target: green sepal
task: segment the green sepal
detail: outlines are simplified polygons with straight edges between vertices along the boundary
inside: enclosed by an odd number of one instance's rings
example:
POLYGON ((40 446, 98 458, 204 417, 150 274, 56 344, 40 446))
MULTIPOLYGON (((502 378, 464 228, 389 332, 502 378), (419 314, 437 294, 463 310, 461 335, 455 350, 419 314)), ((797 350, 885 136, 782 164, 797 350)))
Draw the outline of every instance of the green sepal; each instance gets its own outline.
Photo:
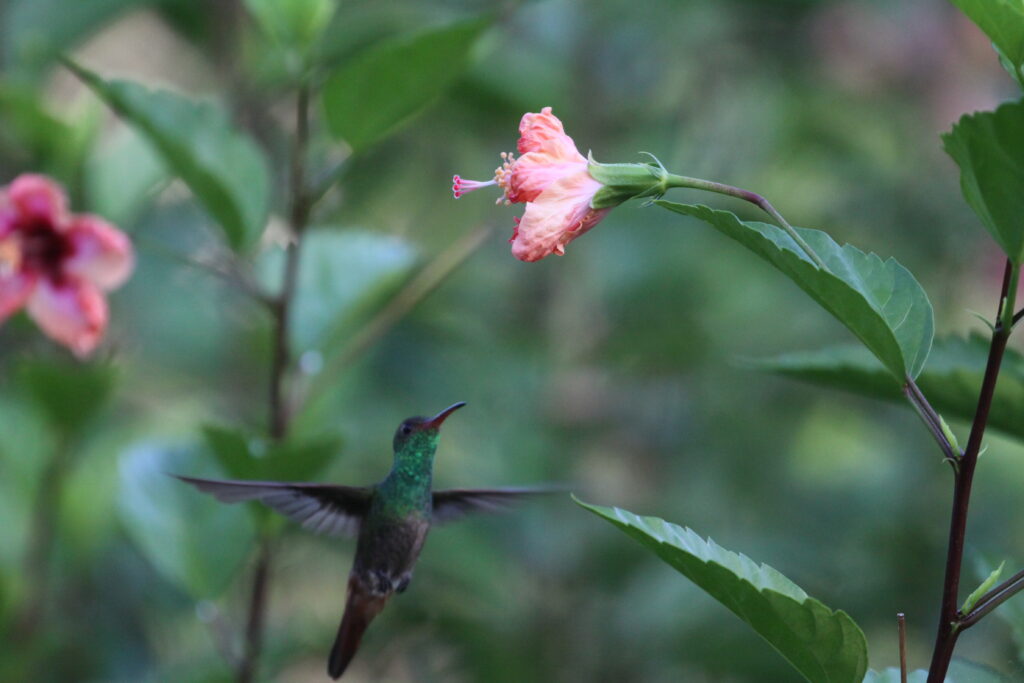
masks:
POLYGON ((592 177, 604 185, 594 195, 590 203, 591 208, 596 209, 612 208, 630 199, 647 197, 660 198, 668 189, 668 174, 662 166, 645 163, 633 163, 603 164, 595 161, 592 156, 588 156, 588 171, 592 177))

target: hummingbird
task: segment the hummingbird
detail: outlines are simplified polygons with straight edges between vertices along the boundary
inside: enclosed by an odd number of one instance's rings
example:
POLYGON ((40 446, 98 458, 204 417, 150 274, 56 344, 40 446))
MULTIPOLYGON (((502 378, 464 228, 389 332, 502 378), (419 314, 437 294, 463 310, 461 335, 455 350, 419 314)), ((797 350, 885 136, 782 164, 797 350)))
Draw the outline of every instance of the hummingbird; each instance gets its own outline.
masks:
POLYGON ((459 401, 431 417, 410 417, 400 424, 393 437, 394 461, 389 474, 379 483, 364 487, 314 483, 215 480, 181 476, 176 477, 226 503, 257 500, 318 534, 357 536, 357 547, 348 581, 346 605, 328 661, 328 675, 337 680, 350 664, 371 621, 381 612, 392 595, 406 591, 426 537, 432 525, 457 519, 469 513, 498 510, 522 497, 555 491, 549 487, 432 490, 432 469, 441 426, 450 415, 467 404, 459 401))

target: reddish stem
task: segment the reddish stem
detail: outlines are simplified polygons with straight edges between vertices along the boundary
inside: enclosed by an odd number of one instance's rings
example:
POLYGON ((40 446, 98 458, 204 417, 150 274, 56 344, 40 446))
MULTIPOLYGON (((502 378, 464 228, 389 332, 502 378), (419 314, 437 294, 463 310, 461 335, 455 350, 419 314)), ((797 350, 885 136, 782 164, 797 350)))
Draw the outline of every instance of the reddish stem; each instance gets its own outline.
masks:
POLYGON ((971 487, 987 423, 1002 360, 1011 329, 1004 326, 1003 308, 1009 291, 1014 266, 1007 260, 996 319, 992 334, 988 358, 969 439, 958 467, 954 471, 954 493, 940 615, 932 661, 929 668, 928 683, 942 683, 945 678, 962 625, 958 604, 958 598, 971 487))

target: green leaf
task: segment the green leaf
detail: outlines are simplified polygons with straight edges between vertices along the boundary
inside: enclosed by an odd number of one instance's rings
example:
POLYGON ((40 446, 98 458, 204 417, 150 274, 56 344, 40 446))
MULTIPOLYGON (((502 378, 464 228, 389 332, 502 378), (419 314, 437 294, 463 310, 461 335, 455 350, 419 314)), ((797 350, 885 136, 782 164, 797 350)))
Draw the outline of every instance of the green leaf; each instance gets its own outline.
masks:
POLYGON ((378 44, 336 71, 325 84, 322 96, 328 126, 333 135, 343 139, 356 151, 361 151, 389 135, 427 106, 461 75, 468 65, 471 51, 478 39, 490 24, 490 19, 473 19, 398 37, 378 44))
POLYGON ((285 45, 302 49, 308 48, 315 42, 330 21, 335 9, 335 0, 245 0, 246 5, 266 34, 275 40, 285 45))
POLYGON ((202 434, 207 445, 228 478, 235 479, 251 479, 258 480, 263 478, 260 474, 259 462, 251 451, 250 440, 242 431, 214 425, 203 425, 202 434))
POLYGON ((987 577, 966 599, 961 609, 962 613, 967 614, 984 594, 994 586, 999 579, 1005 564, 1005 560, 998 567, 991 571, 987 577))
POLYGON ((342 448, 342 440, 332 434, 319 437, 301 440, 293 440, 273 446, 269 449, 264 459, 262 471, 268 480, 298 481, 308 481, 315 480, 342 448))
POLYGON ((5 62, 14 66, 32 79, 38 78, 40 68, 49 65, 60 53, 67 52, 92 33, 118 14, 136 5, 153 4, 156 0, 89 0, 82 2, 69 2, 65 0, 9 0, 3 17, 5 62))
POLYGON ((1002 105, 995 112, 981 112, 963 116, 950 132, 942 136, 945 151, 951 156, 960 168, 960 182, 962 194, 982 223, 1010 259, 1019 266, 1024 255, 1024 227, 1019 219, 1024 208, 1024 195, 1020 191, 1024 178, 1024 161, 1018 153, 1024 146, 1024 101, 1002 105))
POLYGON ((16 85, 8 81, 0 81, 0 146, 5 147, 9 145, 26 152, 35 162, 44 164, 48 170, 66 178, 70 175, 79 150, 75 149, 78 136, 73 126, 52 115, 43 105, 43 95, 32 88, 16 85))
POLYGON ((301 265, 296 297, 293 331, 295 348, 300 351, 315 350, 328 353, 332 346, 372 313, 405 282, 416 262, 417 253, 409 243, 394 237, 362 231, 344 231, 321 229, 307 233, 301 255, 301 265))
POLYGON ((102 153, 94 156, 89 160, 84 180, 91 208, 97 213, 121 227, 128 225, 137 217, 146 202, 169 177, 168 171, 150 144, 133 132, 127 130, 117 141, 102 153))
POLYGON ((205 442, 228 478, 280 481, 314 481, 341 449, 342 441, 337 436, 329 435, 301 439, 296 436, 281 444, 269 444, 261 439, 251 437, 240 430, 206 424, 202 429, 205 442))
POLYGON ((176 584, 195 599, 212 598, 221 594, 253 547, 254 522, 243 507, 222 504, 174 478, 168 474, 204 475, 210 473, 198 451, 189 449, 171 449, 155 443, 144 443, 126 453, 120 462, 121 483, 118 510, 125 529, 143 554, 164 577, 176 584))
MULTIPOLYGON (((838 346, 815 351, 784 354, 774 358, 743 362, 748 366, 819 384, 835 387, 867 396, 906 403, 898 382, 872 357, 860 347, 838 346)), ((968 339, 952 337, 936 340, 930 355, 928 364, 916 381, 934 408, 948 418, 958 418, 969 423, 973 417, 987 359, 989 341, 980 335, 973 335, 968 339)), ((1024 422, 1019 418, 1024 412, 1024 356, 1012 349, 1006 350, 989 419, 989 426, 1024 441, 1024 422)))
POLYGON ((1019 0, 951 0, 954 4, 966 15, 988 36, 1000 57, 1004 67, 1016 81, 1024 86, 1022 66, 1024 66, 1024 7, 1019 0))
POLYGON ((867 645, 863 633, 846 613, 832 610, 806 593, 776 570, 764 564, 759 565, 747 557, 723 549, 710 540, 706 541, 690 529, 677 526, 655 517, 640 517, 624 510, 587 504, 577 500, 581 506, 604 518, 649 549, 742 619, 769 643, 808 680, 814 682, 845 682, 861 680, 867 668, 867 645))
POLYGON ((658 201, 658 205, 679 213, 699 218, 746 247, 779 269, 850 330, 885 366, 901 383, 906 375, 916 377, 923 367, 931 346, 934 330, 932 307, 924 291, 910 272, 892 258, 883 262, 876 254, 866 254, 848 244, 840 247, 825 232, 796 228, 800 235, 825 263, 832 272, 821 271, 783 229, 766 223, 741 221, 731 212, 713 210, 705 206, 658 201))
POLYGON ((251 140, 233 128, 222 110, 210 103, 201 103, 167 91, 149 89, 137 83, 126 81, 108 81, 73 63, 67 62, 68 67, 105 102, 152 143, 168 166, 190 189, 223 230, 229 245, 238 250, 251 246, 259 237, 265 227, 269 193, 269 171, 263 154, 251 140))
POLYGON ((58 430, 67 434, 76 434, 82 431, 105 406, 113 391, 117 375, 114 365, 102 363, 83 364, 51 360, 29 360, 21 362, 17 368, 18 378, 41 411, 58 430))

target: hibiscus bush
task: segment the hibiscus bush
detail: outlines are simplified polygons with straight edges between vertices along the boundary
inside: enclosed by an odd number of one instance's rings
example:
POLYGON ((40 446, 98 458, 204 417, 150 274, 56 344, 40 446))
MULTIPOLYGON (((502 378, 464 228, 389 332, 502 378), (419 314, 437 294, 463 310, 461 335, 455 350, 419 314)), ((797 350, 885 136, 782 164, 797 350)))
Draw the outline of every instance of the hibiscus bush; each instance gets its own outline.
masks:
POLYGON ((395 424, 463 399, 469 404, 445 429, 433 476, 440 488, 566 481, 574 493, 430 533, 413 585, 376 620, 344 679, 547 681, 1001 681, 1024 673, 1024 611, 1020 506, 1022 441, 1019 271, 1024 11, 1011 0, 771 2, 476 2, 336 0, 111 0, 10 0, 0 10, 0 513, 0 680, 324 681, 323 662, 337 627, 355 543, 314 537, 255 506, 221 506, 167 475, 368 484, 387 472, 395 424))

